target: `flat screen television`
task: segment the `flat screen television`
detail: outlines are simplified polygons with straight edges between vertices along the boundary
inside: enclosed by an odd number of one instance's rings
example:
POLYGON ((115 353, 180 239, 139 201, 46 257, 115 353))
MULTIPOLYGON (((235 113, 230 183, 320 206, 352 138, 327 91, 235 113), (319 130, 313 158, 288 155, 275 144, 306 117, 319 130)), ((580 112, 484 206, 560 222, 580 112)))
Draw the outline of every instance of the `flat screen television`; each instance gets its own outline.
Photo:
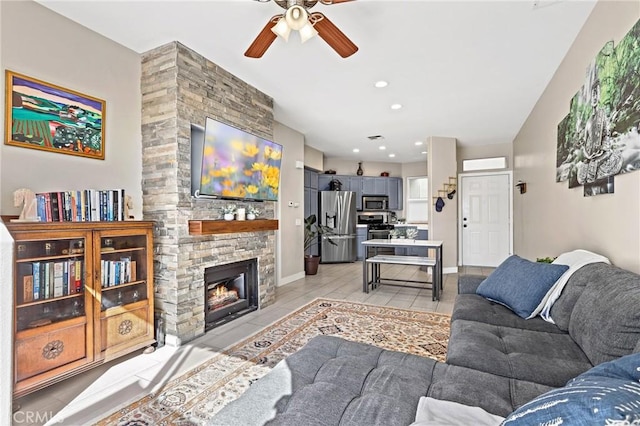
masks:
POLYGON ((241 199, 261 201, 278 201, 282 146, 211 118, 207 118, 204 127, 191 124, 191 191, 195 197, 203 196, 230 199, 241 199))

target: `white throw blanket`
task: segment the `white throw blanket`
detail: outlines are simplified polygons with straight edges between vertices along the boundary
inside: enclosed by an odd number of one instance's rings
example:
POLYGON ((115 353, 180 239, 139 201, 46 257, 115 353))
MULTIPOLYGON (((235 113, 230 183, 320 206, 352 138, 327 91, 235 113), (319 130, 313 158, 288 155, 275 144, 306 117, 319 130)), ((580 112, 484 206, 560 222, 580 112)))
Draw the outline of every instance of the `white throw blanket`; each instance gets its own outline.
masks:
POLYGON ((546 322, 555 323, 550 315, 550 311, 554 303, 558 299, 569 279, 577 270, 588 264, 602 262, 610 264, 609 258, 584 250, 579 249, 573 251, 564 253, 557 257, 552 263, 557 264, 566 265, 570 267, 556 282, 549 290, 536 309, 529 318, 534 318, 538 313, 546 322))
POLYGON ((429 397, 421 397, 418 404, 415 422, 409 426, 459 426, 463 425, 484 426, 499 426, 505 418, 491 414, 478 407, 469 406, 450 401, 433 399, 429 397))

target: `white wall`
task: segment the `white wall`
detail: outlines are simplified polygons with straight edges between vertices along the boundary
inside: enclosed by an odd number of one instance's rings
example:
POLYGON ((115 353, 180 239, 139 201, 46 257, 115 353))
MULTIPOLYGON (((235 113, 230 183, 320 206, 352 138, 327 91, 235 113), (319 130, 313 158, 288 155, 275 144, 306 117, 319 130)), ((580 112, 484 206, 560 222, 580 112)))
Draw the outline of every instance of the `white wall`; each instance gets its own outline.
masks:
POLYGON ((296 168, 296 161, 303 162, 305 157, 304 142, 304 136, 300 133, 275 121, 274 126, 274 141, 284 146, 281 167, 281 176, 279 206, 279 229, 278 233, 276 261, 278 265, 278 275, 277 284, 281 285, 304 277, 303 248, 304 233, 302 225, 296 225, 296 219, 302 224, 304 220, 304 168, 296 168), (295 207, 289 206, 290 201, 295 207))
POLYGON ((36 192, 58 191, 91 188, 100 189, 123 188, 133 197, 134 205, 133 213, 137 219, 142 219, 141 160, 141 130, 140 59, 138 54, 79 25, 31 1, 0 2, 2 14, 0 43, 3 69, 7 69, 92 96, 106 100, 105 129, 105 161, 4 145, 0 145, 0 204, 2 214, 19 214, 21 209, 13 207, 13 191, 26 186, 36 192))
POLYGON ((584 82, 586 68, 607 41, 614 40, 616 45, 640 17, 640 2, 599 1, 543 94, 527 119, 513 143, 514 159, 514 181, 521 180, 527 183, 527 194, 514 193, 514 248, 516 253, 528 258, 555 256, 565 251, 581 248, 597 252, 608 257, 615 265, 640 273, 640 171, 615 176, 615 193, 591 197, 583 197, 583 187, 569 189, 567 182, 555 183, 555 170, 558 123, 569 113, 569 102, 584 82))

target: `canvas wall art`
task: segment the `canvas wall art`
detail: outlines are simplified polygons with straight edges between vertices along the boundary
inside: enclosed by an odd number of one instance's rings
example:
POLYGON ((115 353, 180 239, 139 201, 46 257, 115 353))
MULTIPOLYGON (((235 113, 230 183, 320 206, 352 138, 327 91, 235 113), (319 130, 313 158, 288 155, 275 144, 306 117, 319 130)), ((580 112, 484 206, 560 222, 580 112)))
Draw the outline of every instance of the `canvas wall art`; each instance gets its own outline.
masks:
POLYGON ((585 186, 585 196, 613 192, 613 177, 618 174, 640 170, 640 22, 639 20, 615 47, 613 41, 607 42, 587 69, 584 84, 571 100, 568 114, 558 125, 556 169, 556 182, 568 181, 568 187, 585 186))
POLYGON ((16 146, 103 160, 105 155, 104 139, 105 101, 65 88, 6 70, 6 95, 5 144, 16 146))

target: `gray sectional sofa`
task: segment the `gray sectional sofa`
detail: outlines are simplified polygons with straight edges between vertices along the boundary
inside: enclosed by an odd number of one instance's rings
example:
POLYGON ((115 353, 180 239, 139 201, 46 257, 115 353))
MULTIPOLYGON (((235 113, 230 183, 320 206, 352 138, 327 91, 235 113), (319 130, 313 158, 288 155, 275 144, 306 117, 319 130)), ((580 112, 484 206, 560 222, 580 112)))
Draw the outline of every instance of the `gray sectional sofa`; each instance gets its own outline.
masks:
POLYGON ((316 337, 298 352, 285 359, 237 400, 226 406, 212 421, 212 425, 385 425, 409 425, 415 421, 417 402, 424 396, 480 407, 490 413, 505 417, 527 402, 545 393, 564 386, 568 381, 595 366, 640 351, 640 275, 603 263, 594 263, 581 267, 572 276, 550 312, 555 325, 538 317, 526 320, 514 314, 510 309, 476 294, 476 289, 485 277, 461 275, 452 317, 451 332, 446 362, 390 351, 329 336, 316 337))

